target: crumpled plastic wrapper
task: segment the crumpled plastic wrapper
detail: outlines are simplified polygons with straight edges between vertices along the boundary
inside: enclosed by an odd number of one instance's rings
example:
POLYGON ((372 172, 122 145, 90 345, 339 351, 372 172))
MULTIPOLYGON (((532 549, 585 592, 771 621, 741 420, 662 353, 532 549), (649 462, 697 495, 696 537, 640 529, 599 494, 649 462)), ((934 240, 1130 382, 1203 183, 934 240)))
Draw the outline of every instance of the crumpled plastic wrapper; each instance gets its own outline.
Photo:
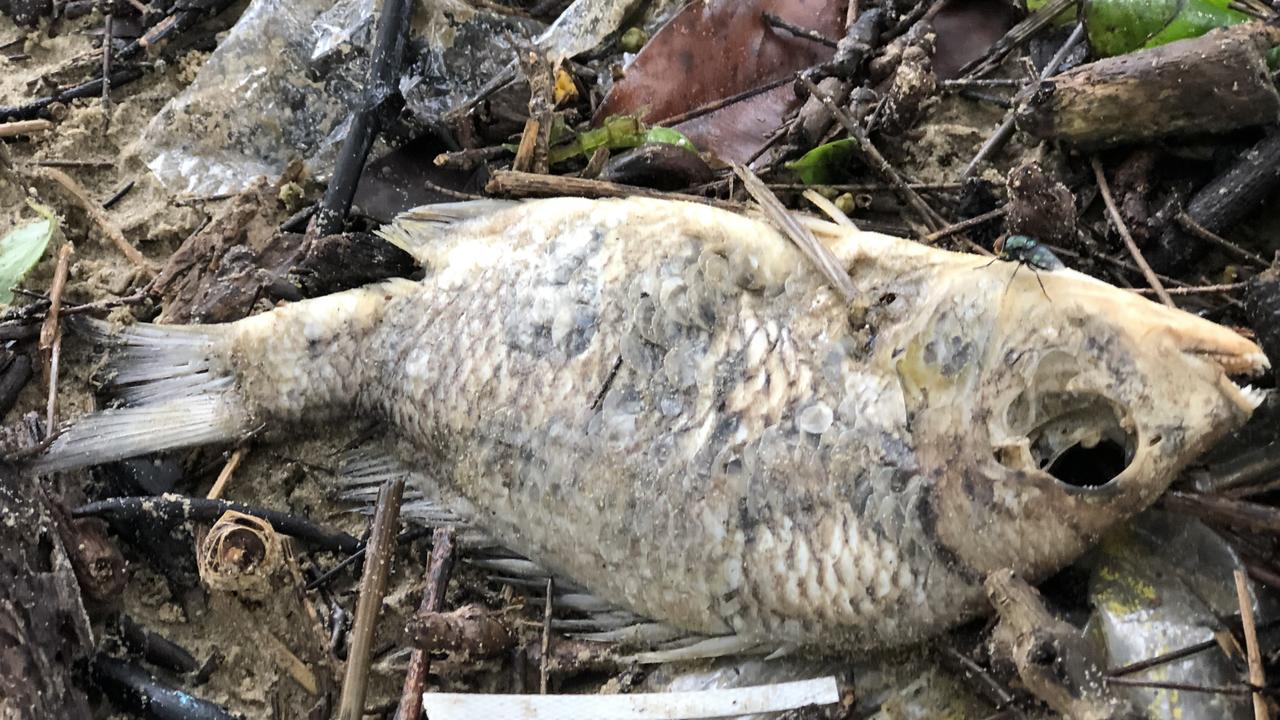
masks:
MULTIPOLYGON (((1104 640, 1109 667, 1116 668, 1212 639, 1221 626, 1217 619, 1239 612, 1233 570, 1243 567, 1240 558, 1222 538, 1198 521, 1154 511, 1142 515, 1130 526, 1107 537, 1099 549, 1089 582, 1089 599, 1095 610, 1089 624, 1104 640)), ((1121 687, 1113 684, 1113 690, 1128 697, 1150 718, 1180 718, 1184 720, 1250 719, 1254 716, 1249 696, 1121 687)), ((1219 686, 1237 683, 1240 677, 1229 659, 1215 646, 1205 651, 1125 677, 1202 686, 1219 686)), ((1268 617, 1266 603, 1254 601, 1259 623, 1268 617)))
MULTIPOLYGON (((367 81, 374 22, 380 2, 368 0, 255 0, 200 70, 192 84, 167 104, 145 129, 139 147, 146 164, 169 189, 202 196, 238 192, 257 176, 276 178, 293 158, 302 158, 312 174, 325 174, 331 167, 367 81)), ((479 89, 496 72, 515 58, 505 37, 530 36, 541 29, 537 23, 478 10, 457 0, 418 0, 402 86, 413 114, 430 120, 479 89)))
MULTIPOLYGON (((278 177, 291 159, 302 158, 314 176, 330 170, 366 83, 379 0, 254 0, 199 72, 193 83, 165 106, 144 131, 139 149, 148 166, 169 189, 200 196, 239 192, 256 176, 278 177)), ((410 40, 399 85, 408 113, 429 124, 470 98, 513 65, 516 56, 513 41, 524 38, 555 58, 572 56, 599 46, 635 7, 638 0, 576 0, 550 28, 530 19, 483 10, 460 0, 416 0, 410 40)))

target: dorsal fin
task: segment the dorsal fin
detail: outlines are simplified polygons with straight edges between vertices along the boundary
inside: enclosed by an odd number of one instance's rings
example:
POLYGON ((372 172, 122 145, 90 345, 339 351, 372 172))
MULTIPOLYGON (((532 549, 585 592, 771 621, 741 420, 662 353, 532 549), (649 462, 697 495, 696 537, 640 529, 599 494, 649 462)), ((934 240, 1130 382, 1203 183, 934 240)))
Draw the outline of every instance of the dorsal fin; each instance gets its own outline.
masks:
POLYGON ((392 244, 408 253, 420 262, 425 262, 430 255, 430 251, 455 224, 466 221, 489 216, 517 205, 519 201, 496 199, 478 199, 467 201, 426 205, 408 210, 400 214, 389 224, 379 230, 378 234, 392 244))

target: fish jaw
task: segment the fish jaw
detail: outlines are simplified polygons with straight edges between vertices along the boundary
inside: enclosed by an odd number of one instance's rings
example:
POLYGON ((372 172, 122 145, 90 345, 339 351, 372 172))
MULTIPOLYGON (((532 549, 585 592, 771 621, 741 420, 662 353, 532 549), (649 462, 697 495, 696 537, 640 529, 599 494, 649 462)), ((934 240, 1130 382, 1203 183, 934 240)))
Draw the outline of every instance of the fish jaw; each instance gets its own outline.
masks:
POLYGON ((1007 262, 990 263, 974 256, 937 253, 920 273, 922 298, 913 305, 918 320, 907 323, 885 351, 900 380, 922 466, 937 477, 930 511, 939 548, 971 579, 1006 566, 1030 577, 1042 577, 1074 561, 1109 527, 1151 505, 1183 468, 1224 434, 1244 423, 1263 398, 1260 392, 1235 385, 1230 376, 1258 374, 1268 367, 1259 347, 1229 329, 1072 271, 1038 272, 1007 262))

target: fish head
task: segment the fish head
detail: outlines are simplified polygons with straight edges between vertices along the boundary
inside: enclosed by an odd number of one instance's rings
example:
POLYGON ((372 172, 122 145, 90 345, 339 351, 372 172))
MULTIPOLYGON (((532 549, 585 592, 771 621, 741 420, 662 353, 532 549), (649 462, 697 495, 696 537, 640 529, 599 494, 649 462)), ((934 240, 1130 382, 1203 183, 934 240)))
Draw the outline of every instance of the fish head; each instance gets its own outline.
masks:
POLYGON ((1236 385, 1231 376, 1256 374, 1268 366, 1260 348, 1230 329, 1069 270, 1045 272, 1008 262, 989 263, 970 255, 946 254, 946 258, 906 272, 918 278, 898 336, 881 349, 899 380, 921 470, 934 476, 930 509, 936 537, 947 553, 980 575, 1007 567, 1031 577, 1045 576, 1073 561, 1109 527, 1153 503, 1184 467, 1226 433, 1242 424, 1262 399, 1262 393, 1236 385))

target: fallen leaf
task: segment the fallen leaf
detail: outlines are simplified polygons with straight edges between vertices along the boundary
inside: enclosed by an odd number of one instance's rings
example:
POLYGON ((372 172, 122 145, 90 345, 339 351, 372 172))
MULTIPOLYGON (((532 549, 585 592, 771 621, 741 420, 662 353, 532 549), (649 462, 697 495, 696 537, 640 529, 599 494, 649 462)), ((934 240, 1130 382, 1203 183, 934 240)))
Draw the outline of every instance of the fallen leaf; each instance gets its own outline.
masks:
MULTIPOLYGON (((678 13, 651 38, 609 93, 596 115, 596 123, 616 115, 638 114, 646 122, 657 124, 719 100, 758 88, 830 59, 833 49, 769 26, 762 20, 763 13, 771 13, 792 24, 836 40, 842 37, 847 3, 843 0, 695 0, 678 13)), ((784 115, 799 103, 791 87, 783 86, 675 126, 700 148, 726 161, 744 161, 753 155, 779 126, 784 115)))
POLYGON ((38 204, 29 202, 32 208, 44 218, 15 228, 0 239, 0 305, 6 305, 12 302, 13 296, 12 288, 17 285, 26 274, 43 256, 48 245, 58 226, 58 219, 51 209, 38 204))
POLYGON ((811 150, 797 160, 786 163, 787 169, 794 171, 803 183, 810 185, 835 183, 847 176, 851 160, 855 157, 859 147, 858 139, 846 138, 821 145, 811 150))

